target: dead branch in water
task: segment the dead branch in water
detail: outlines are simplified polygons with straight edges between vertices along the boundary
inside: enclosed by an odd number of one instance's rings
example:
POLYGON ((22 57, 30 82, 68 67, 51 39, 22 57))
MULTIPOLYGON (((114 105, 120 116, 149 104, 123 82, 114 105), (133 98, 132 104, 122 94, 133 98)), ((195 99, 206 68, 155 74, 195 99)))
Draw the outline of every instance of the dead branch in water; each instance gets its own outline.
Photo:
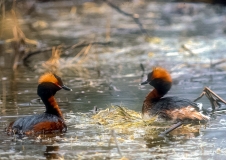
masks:
MULTIPOLYGON (((33 70, 33 68, 37 68, 37 71, 40 72, 52 72, 58 75, 62 75, 64 73, 65 69, 68 71, 75 73, 80 73, 89 75, 88 70, 82 67, 82 63, 83 64, 88 60, 89 56, 90 51, 92 46, 92 44, 89 44, 89 45, 82 48, 74 57, 72 56, 69 57, 71 58, 61 58, 61 56, 63 53, 63 49, 62 45, 52 47, 52 54, 50 58, 47 61, 38 63, 32 68, 28 65, 27 67, 32 70, 33 70)), ((72 48, 77 46, 78 45, 73 45, 72 48)))
MULTIPOLYGON (((73 45, 61 45, 61 49, 64 49, 64 51, 70 49, 78 48, 87 46, 92 45, 108 45, 112 43, 113 42, 92 42, 88 43, 84 41, 82 41, 78 43, 73 45)), ((50 51, 52 50, 52 47, 48 47, 46 48, 30 52, 27 53, 23 58, 23 64, 26 66, 28 66, 28 62, 29 58, 37 54, 38 54, 50 51)))
POLYGON ((226 62, 226 59, 222 59, 224 60, 217 61, 219 62, 211 63, 210 68, 212 68, 216 67, 216 66, 226 62))
POLYGON ((150 37, 147 31, 143 26, 144 25, 140 22, 139 17, 139 15, 138 14, 134 14, 128 13, 122 10, 118 7, 112 3, 107 0, 103 0, 104 2, 112 8, 116 10, 118 12, 124 15, 132 18, 136 24, 138 24, 139 27, 142 33, 148 37, 150 37))

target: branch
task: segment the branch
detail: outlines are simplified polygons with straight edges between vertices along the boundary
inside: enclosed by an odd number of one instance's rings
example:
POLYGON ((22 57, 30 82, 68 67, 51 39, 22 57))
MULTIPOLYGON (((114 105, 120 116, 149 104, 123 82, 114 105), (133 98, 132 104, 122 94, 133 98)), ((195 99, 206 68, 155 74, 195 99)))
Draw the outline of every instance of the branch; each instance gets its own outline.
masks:
POLYGON ((143 25, 140 21, 139 19, 139 15, 138 14, 134 14, 128 13, 122 10, 118 7, 112 3, 107 0, 103 0, 104 2, 114 9, 120 13, 124 15, 132 18, 136 24, 138 24, 139 27, 142 33, 147 36, 150 37, 146 29, 144 29, 143 25))
POLYGON ((211 64, 210 67, 211 68, 217 67, 216 66, 226 62, 226 59, 222 59, 224 60, 221 60, 217 62, 211 64))
MULTIPOLYGON (((96 42, 86 43, 85 41, 81 41, 83 42, 80 42, 76 44, 72 45, 68 45, 62 46, 60 47, 66 50, 68 49, 72 49, 86 46, 93 45, 108 45, 112 43, 113 42, 96 42)), ((52 47, 46 47, 48 48, 38 50, 31 52, 27 53, 23 58, 23 63, 26 64, 29 58, 37 54, 49 51, 53 50, 52 49, 52 47)))

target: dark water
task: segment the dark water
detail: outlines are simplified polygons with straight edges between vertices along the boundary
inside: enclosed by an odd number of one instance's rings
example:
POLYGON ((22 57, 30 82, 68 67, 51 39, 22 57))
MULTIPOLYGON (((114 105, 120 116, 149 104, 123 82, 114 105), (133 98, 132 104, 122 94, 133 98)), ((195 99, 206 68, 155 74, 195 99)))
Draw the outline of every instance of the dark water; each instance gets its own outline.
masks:
MULTIPOLYGON (((216 113, 210 121, 206 128, 202 127, 199 133, 194 136, 172 135, 167 138, 144 138, 144 131, 138 130, 131 135, 116 133, 122 154, 120 155, 114 142, 109 145, 111 137, 110 131, 103 126, 93 123, 91 111, 95 105, 100 109, 104 109, 112 105, 122 105, 133 110, 140 111, 144 97, 150 90, 151 86, 140 86, 143 72, 139 64, 143 63, 145 70, 145 75, 155 66, 162 66, 169 70, 174 80, 174 84, 168 95, 174 95, 194 100, 206 85, 226 100, 226 78, 225 63, 210 66, 226 58, 225 52, 226 48, 225 23, 225 8, 206 4, 178 3, 139 3, 135 1, 131 3, 124 3, 119 7, 130 13, 138 13, 144 26, 153 38, 148 40, 141 33, 139 28, 132 19, 120 14, 105 4, 97 4, 88 3, 78 6, 68 1, 64 3, 43 3, 37 4, 36 13, 23 19, 21 25, 28 38, 39 40, 41 47, 62 44, 73 45, 81 40, 106 42, 106 26, 111 25, 110 45, 105 46, 99 45, 94 45, 85 62, 79 65, 70 61, 80 49, 70 50, 63 55, 60 61, 60 68, 63 80, 66 85, 73 89, 73 92, 59 91, 56 96, 60 102, 59 104, 66 119, 69 128, 67 133, 51 137, 25 137, 21 139, 6 135, 4 128, 12 121, 20 117, 44 112, 44 105, 30 102, 37 97, 36 91, 38 78, 43 71, 42 63, 48 59, 51 52, 40 53, 29 58, 29 67, 19 66, 16 72, 11 70, 11 52, 9 44, 3 45, 0 54, 0 85, 0 106, 1 110, 0 119, 0 159, 44 159, 48 158, 63 159, 119 159, 124 156, 130 159, 226 159, 225 135, 226 131, 226 116, 224 112, 216 113), (36 31, 29 30, 30 23, 36 31), (72 6, 76 9, 75 13, 72 6)), ((199 101, 202 102, 204 108, 211 108, 210 104, 206 97, 199 101)))

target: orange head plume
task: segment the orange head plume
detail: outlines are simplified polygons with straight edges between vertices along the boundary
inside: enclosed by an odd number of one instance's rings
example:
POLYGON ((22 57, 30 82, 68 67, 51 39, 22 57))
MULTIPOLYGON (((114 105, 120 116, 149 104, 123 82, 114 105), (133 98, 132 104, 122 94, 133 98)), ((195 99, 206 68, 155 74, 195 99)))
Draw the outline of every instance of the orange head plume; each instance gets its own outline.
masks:
POLYGON ((38 83, 41 84, 39 83, 49 82, 59 85, 58 83, 59 83, 57 79, 54 75, 55 74, 49 72, 44 74, 39 78, 38 83))
POLYGON ((141 84, 141 85, 149 83, 157 79, 167 82, 172 83, 172 79, 170 75, 166 69, 159 67, 155 67, 157 68, 154 68, 152 72, 148 74, 148 77, 146 81, 142 83, 141 84))
POLYGON ((66 90, 71 90, 69 91, 73 90, 69 88, 64 85, 63 84, 63 83, 60 77, 52 73, 49 72, 44 74, 39 78, 38 82, 39 84, 47 82, 53 83, 54 84, 60 88, 62 88, 66 90))
POLYGON ((166 94, 170 89, 172 85, 172 79, 168 71, 163 68, 159 67, 155 67, 157 68, 154 68, 152 72, 148 74, 148 76, 147 80, 141 83, 141 85, 148 84, 148 83, 157 89, 158 92, 162 95, 166 94))
POLYGON ((152 78, 152 80, 157 79, 161 79, 165 81, 170 82, 172 83, 172 79, 170 74, 169 73, 166 69, 159 67, 157 67, 153 69, 152 74, 150 78, 152 78))

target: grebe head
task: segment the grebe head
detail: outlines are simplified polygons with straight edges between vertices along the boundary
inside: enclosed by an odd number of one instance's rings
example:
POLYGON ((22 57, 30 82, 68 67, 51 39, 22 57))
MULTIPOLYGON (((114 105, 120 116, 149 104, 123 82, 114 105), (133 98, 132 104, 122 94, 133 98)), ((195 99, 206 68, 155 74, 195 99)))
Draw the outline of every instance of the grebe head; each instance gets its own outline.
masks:
POLYGON ((52 73, 46 73, 40 77, 38 83, 39 83, 38 87, 38 91, 37 91, 39 96, 41 97, 45 96, 49 97, 50 96, 55 95, 55 94, 58 90, 63 89, 68 91, 72 91, 73 90, 64 85, 60 77, 52 73))
POLYGON ((157 68, 154 68, 152 72, 148 74, 147 79, 147 80, 141 83, 141 85, 148 84, 148 83, 156 89, 159 93, 163 95, 167 93, 170 89, 172 85, 172 79, 170 75, 167 70, 164 70, 166 69, 159 67, 155 67, 157 68))

